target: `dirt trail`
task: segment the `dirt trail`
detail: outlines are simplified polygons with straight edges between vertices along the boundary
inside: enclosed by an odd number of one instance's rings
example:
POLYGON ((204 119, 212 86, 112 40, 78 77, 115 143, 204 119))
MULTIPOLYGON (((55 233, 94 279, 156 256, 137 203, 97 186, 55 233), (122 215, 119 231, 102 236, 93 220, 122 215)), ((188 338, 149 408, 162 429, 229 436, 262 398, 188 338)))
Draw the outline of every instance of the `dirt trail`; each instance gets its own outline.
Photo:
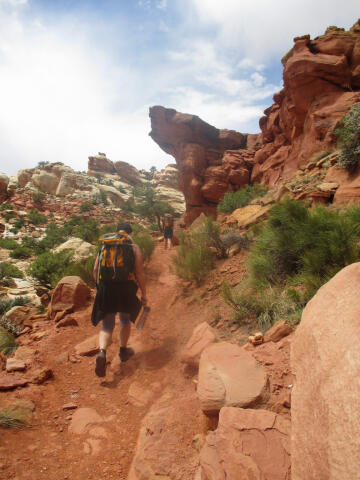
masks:
MULTIPOLYGON (((142 419, 154 402, 166 391, 175 392, 178 397, 193 395, 195 385, 191 378, 184 374, 184 368, 179 359, 179 351, 190 335, 195 325, 204 319, 204 306, 178 299, 179 289, 177 278, 168 271, 173 251, 165 251, 158 246, 147 269, 147 287, 151 314, 143 331, 133 330, 129 345, 134 347, 136 354, 125 366, 118 363, 118 326, 114 333, 113 342, 108 351, 108 359, 114 360, 104 381, 94 375, 94 357, 74 357, 74 346, 97 332, 89 323, 90 307, 77 315, 79 327, 69 327, 57 330, 50 323, 43 324, 48 336, 37 342, 33 342, 30 346, 37 349, 36 363, 51 367, 54 373, 54 379, 43 386, 30 386, 7 395, 6 400, 18 398, 32 399, 36 406, 36 427, 20 431, 0 431, 0 480, 10 479, 23 480, 41 480, 126 479, 134 453, 142 419), (92 434, 77 435, 68 431, 72 413, 63 409, 64 404, 74 403, 80 407, 94 408, 104 420, 92 434), (148 400, 148 405, 135 405, 137 396, 140 401, 148 400), (131 400, 128 393, 131 386, 135 400, 131 400)), ((198 418, 191 427, 194 434, 199 433, 199 425, 202 420, 198 418)), ((177 421, 182 422, 181 410, 177 421)))

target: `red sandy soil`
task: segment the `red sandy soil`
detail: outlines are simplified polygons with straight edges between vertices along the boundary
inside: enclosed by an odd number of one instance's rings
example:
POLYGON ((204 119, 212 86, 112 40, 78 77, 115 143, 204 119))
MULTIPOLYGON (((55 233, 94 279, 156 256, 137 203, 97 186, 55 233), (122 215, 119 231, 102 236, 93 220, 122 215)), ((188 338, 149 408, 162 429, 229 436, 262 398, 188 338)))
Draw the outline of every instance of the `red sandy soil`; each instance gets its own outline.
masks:
MULTIPOLYGON (((192 396, 195 388, 194 378, 187 373, 179 358, 182 346, 187 342, 195 326, 205 320, 211 322, 213 318, 213 306, 222 303, 213 287, 213 282, 226 276, 232 278, 241 276, 244 270, 241 255, 229 261, 230 272, 222 273, 214 272, 207 285, 198 290, 188 285, 189 296, 184 296, 184 284, 168 270, 174 251, 166 251, 158 246, 147 268, 148 295, 151 312, 143 331, 133 330, 129 345, 134 347, 136 354, 127 364, 109 366, 105 380, 97 378, 94 373, 95 357, 74 357, 74 346, 98 332, 90 323, 91 306, 76 315, 79 327, 68 327, 56 330, 53 324, 46 322, 43 327, 48 336, 30 345, 37 350, 36 363, 53 369, 54 378, 43 385, 34 385, 8 393, 0 393, 0 405, 8 404, 19 398, 31 399, 36 405, 34 427, 20 430, 0 430, 0 480, 41 480, 126 479, 135 450, 142 419, 152 404, 166 391, 172 390, 182 396, 192 396), (79 407, 90 407, 107 420, 101 426, 106 430, 99 453, 93 455, 85 445, 88 435, 77 435, 67 431, 74 411, 64 411, 62 407, 72 402, 79 407), (151 400, 147 406, 136 406, 129 401, 128 390, 134 382, 152 393, 151 400)), ((194 435, 207 430, 209 424, 198 408, 186 428, 192 429, 194 435)), ((108 359, 117 362, 118 346, 118 326, 113 334, 113 342, 108 351, 108 359)), ((190 421, 187 412, 179 411, 178 423, 190 421)), ((190 443, 179 448, 179 454, 183 459, 187 449, 192 448, 190 443)), ((194 477, 189 473, 186 480, 194 477)))

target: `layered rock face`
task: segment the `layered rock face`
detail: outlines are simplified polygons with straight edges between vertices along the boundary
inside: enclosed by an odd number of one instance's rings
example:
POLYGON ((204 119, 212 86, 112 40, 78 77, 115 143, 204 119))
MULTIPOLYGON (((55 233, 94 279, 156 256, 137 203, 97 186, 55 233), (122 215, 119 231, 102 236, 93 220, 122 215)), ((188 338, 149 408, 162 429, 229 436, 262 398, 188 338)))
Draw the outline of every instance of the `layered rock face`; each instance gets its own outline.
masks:
POLYGON ((220 130, 206 123, 197 116, 179 113, 174 110, 159 106, 155 106, 150 109, 150 114, 152 130, 149 134, 157 144, 167 153, 173 155, 176 160, 179 171, 179 188, 184 193, 186 204, 185 223, 190 224, 201 212, 215 213, 217 203, 226 191, 240 188, 250 181, 251 152, 244 155, 238 150, 245 147, 247 143, 247 136, 231 130, 220 130), (226 150, 233 150, 225 155, 226 150))
POLYGON ((333 149, 336 142, 334 132, 339 121, 353 104, 360 101, 360 20, 348 31, 335 27, 329 27, 324 35, 311 40, 309 34, 294 39, 294 47, 283 57, 284 73, 284 88, 274 96, 274 104, 264 111, 265 115, 260 120, 261 135, 248 135, 226 130, 219 130, 193 115, 184 114, 157 106, 150 108, 151 127, 150 137, 166 152, 175 157, 179 170, 179 185, 184 194, 187 206, 185 220, 188 225, 202 212, 216 214, 216 205, 227 191, 236 190, 249 183, 257 182, 271 186, 279 185, 291 178, 299 167, 309 162, 315 153, 333 149))
POLYGON ((255 157, 255 164, 251 177, 252 182, 257 181, 271 185, 278 184, 291 177, 298 167, 305 164, 315 152, 331 149, 336 141, 334 131, 339 121, 353 104, 360 101, 360 20, 348 31, 335 27, 329 27, 324 35, 311 40, 309 35, 294 38, 294 47, 282 58, 284 87, 280 92, 274 95, 274 104, 265 111, 265 116, 260 119, 261 135, 259 140, 262 144, 255 157))
POLYGON ((359 332, 360 300, 358 293, 360 286, 360 263, 354 263, 341 271, 320 289, 304 310, 301 323, 297 328, 292 345, 291 360, 295 381, 292 396, 292 480, 321 480, 334 479, 351 480, 359 477, 360 447, 360 439, 358 434, 360 426, 360 410, 358 394, 360 387, 360 352, 358 344, 359 332))
POLYGON ((141 185, 142 181, 139 172, 135 167, 131 165, 126 162, 121 161, 113 162, 106 157, 106 154, 102 153, 97 154, 99 155, 88 157, 88 170, 89 174, 100 173, 114 174, 118 176, 123 181, 132 185, 141 185))

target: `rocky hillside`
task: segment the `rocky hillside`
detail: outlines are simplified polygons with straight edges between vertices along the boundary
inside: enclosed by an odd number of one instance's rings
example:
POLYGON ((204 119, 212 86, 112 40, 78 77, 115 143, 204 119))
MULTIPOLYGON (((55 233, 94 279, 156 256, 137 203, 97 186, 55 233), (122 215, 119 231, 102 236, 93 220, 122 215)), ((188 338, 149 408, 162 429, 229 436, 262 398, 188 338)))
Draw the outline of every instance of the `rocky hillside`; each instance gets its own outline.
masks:
MULTIPOLYGON (((335 27, 329 27, 323 35, 312 40, 306 35, 294 39, 294 47, 281 59, 284 66, 283 76, 284 88, 274 95, 274 104, 265 110, 264 115, 260 120, 261 134, 249 135, 227 130, 218 130, 194 115, 183 114, 157 106, 150 108, 152 130, 150 135, 164 151, 174 156, 179 168, 179 184, 186 200, 186 223, 190 224, 201 212, 216 214, 216 205, 226 192, 236 190, 248 183, 258 182, 272 186, 280 185, 291 179, 300 168, 314 160, 316 154, 332 152, 337 144, 334 132, 339 121, 353 104, 360 101, 360 20, 348 31, 335 27)), ((333 199, 335 203, 342 203, 359 199, 360 178, 348 175, 345 171, 332 170, 328 179, 338 182, 340 187, 333 199)))
MULTIPOLYGON (((4 174, 0 174, 0 202, 11 198, 17 207, 26 209, 31 203, 30 198, 38 193, 46 195, 46 203, 50 211, 64 210, 68 203, 79 203, 89 201, 96 203, 97 199, 106 197, 107 202, 114 207, 121 207, 132 194, 133 187, 142 185, 149 180, 143 172, 139 172, 136 168, 125 162, 113 162, 107 158, 105 154, 100 154, 89 157, 88 172, 76 172, 71 168, 61 163, 45 163, 33 169, 20 170, 17 175, 9 178, 4 174), (54 210, 51 205, 56 205, 54 210)), ((176 166, 170 165, 165 169, 157 173, 157 177, 151 182, 158 194, 159 199, 169 202, 178 214, 184 213, 184 198, 177 185, 178 172, 176 166)))

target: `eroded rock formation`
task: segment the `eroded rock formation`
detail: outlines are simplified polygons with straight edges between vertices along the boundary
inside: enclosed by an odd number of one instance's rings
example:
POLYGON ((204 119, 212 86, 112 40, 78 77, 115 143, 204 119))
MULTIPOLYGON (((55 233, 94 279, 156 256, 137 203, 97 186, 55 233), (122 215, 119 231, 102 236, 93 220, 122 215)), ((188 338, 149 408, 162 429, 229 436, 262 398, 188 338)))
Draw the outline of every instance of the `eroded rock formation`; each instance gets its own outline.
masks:
MULTIPOLYGON (((274 104, 266 109, 259 123, 261 131, 260 135, 248 135, 226 130, 218 130, 194 115, 184 114, 157 106, 150 108, 151 128, 150 136, 166 152, 174 156, 179 169, 180 187, 187 201, 185 220, 188 225, 202 212, 215 214, 216 206, 226 191, 236 190, 248 183, 258 182, 272 186, 279 185, 290 179, 299 167, 307 164, 315 153, 333 149, 336 142, 334 133, 339 121, 353 104, 360 101, 360 20, 348 31, 335 27, 329 27, 323 35, 312 40, 309 35, 294 38, 294 46, 282 59, 284 67, 283 75, 284 88, 273 96, 274 104)), ((344 198, 354 200, 354 178, 345 180, 351 191, 345 191, 342 197, 339 188, 338 203, 343 203, 344 198)))

